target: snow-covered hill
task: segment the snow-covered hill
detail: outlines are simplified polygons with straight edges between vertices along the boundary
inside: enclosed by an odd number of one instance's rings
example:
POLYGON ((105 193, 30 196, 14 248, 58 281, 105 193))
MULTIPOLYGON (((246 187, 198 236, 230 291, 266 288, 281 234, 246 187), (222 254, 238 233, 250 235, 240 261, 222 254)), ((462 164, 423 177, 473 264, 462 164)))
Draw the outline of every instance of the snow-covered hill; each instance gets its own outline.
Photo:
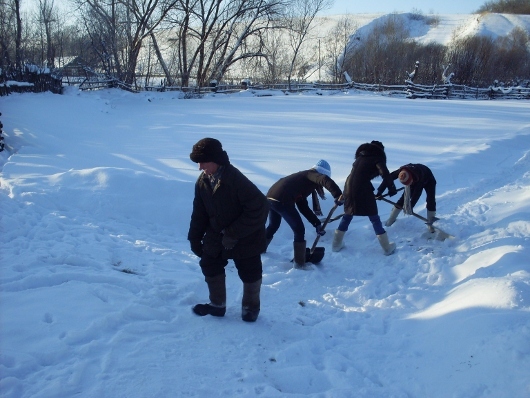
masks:
POLYGON ((530 34, 530 15, 494 14, 451 14, 421 15, 410 13, 396 13, 392 14, 357 14, 322 17, 318 19, 317 29, 320 35, 329 30, 340 19, 346 17, 351 18, 357 28, 355 36, 367 36, 378 24, 382 24, 390 18, 395 18, 400 21, 402 25, 408 28, 411 37, 421 43, 427 44, 432 42, 447 45, 452 39, 475 35, 489 36, 494 38, 508 35, 514 28, 519 27, 530 34))

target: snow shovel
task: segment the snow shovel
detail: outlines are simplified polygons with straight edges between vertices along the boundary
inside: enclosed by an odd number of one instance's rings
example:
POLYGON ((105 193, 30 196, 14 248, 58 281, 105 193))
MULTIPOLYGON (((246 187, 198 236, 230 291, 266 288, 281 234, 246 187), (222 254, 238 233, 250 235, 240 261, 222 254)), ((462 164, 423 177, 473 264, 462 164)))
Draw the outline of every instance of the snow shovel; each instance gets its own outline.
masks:
MULTIPOLYGON (((433 221, 431 222, 426 218, 413 212, 410 214, 420 219, 425 222, 425 224, 434 229, 437 233, 436 239, 442 241, 449 238, 454 238, 454 236, 448 233, 433 225, 434 222, 439 220, 440 219, 435 217, 433 221)), ((396 206, 396 203, 389 200, 381 196, 377 197, 378 200, 382 200, 386 202, 395 206, 396 206)))
MULTIPOLYGON (((341 213, 341 214, 332 218, 328 220, 328 223, 331 222, 335 221, 342 218, 343 217, 345 213, 341 213)), ((375 197, 377 198, 380 198, 388 196, 389 195, 388 193, 380 196, 375 197)), ((404 187, 402 187, 398 189, 397 188, 396 192, 400 191, 404 189, 404 187)), ((321 222, 324 222, 324 219, 322 219, 321 222)))
MULTIPOLYGON (((316 247, 321 235, 317 234, 317 236, 311 248, 312 249, 306 248, 306 263, 310 262, 314 264, 318 264, 323 259, 325 251, 325 247, 316 247)), ((322 229, 325 229, 327 225, 330 221, 332 215, 338 206, 336 203, 331 209, 327 217, 322 225, 322 229)))

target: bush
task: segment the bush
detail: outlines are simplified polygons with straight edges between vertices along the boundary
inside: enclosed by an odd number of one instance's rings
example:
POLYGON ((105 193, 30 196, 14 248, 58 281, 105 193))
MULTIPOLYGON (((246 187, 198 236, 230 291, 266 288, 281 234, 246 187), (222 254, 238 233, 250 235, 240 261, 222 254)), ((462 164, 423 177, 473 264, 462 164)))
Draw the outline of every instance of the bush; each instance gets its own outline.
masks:
POLYGON ((477 10, 477 13, 484 13, 488 12, 495 13, 518 14, 525 15, 530 15, 530 1, 526 0, 497 0, 495 1, 488 1, 482 6, 477 10))

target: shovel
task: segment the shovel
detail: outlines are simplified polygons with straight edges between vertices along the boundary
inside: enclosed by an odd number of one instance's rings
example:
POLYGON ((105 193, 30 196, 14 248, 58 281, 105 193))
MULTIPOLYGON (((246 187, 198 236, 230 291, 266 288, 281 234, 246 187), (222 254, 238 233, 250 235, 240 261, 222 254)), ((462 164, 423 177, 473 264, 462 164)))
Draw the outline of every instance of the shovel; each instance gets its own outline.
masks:
MULTIPOLYGON (((332 222, 342 218, 343 217, 345 213, 343 213, 339 215, 329 219, 327 222, 332 222)), ((386 197, 389 195, 388 193, 380 196, 375 197, 378 198, 376 199, 386 197)), ((398 192, 404 189, 404 187, 402 187, 398 189, 395 191, 398 192)), ((321 222, 324 222, 324 219, 322 219, 321 222)))
MULTIPOLYGON (((420 219, 426 223, 429 227, 434 229, 437 233, 437 235, 436 239, 442 241, 443 241, 448 238, 454 238, 454 236, 444 231, 439 228, 434 226, 433 223, 440 219, 435 217, 433 221, 431 222, 426 218, 413 212, 410 214, 420 219)), ((395 206, 397 204, 396 203, 389 200, 381 196, 376 198, 379 200, 382 200, 386 202, 395 206)))
MULTIPOLYGON (((312 249, 306 248, 306 263, 310 262, 314 264, 318 264, 323 259, 325 251, 325 247, 316 247, 321 235, 317 234, 317 236, 311 248, 312 249)), ((336 203, 331 209, 327 217, 322 225, 322 229, 324 229, 330 221, 332 215, 338 206, 336 203)))

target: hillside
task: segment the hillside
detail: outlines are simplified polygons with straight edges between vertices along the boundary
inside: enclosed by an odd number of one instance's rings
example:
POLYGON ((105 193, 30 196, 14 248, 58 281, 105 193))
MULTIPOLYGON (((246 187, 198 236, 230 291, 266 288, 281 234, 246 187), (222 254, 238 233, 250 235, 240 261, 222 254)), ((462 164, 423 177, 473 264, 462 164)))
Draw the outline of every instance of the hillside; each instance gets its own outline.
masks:
MULTIPOLYGON (((411 37, 421 43, 426 44, 433 42, 446 45, 454 38, 460 38, 472 35, 482 35, 494 38, 508 35, 514 28, 518 27, 523 29, 530 34, 530 15, 494 14, 455 14, 423 15, 408 13, 398 14, 349 14, 358 28, 355 37, 362 37, 370 34, 374 27, 392 17, 399 18, 405 27, 407 26, 411 37)), ((317 29, 322 35, 334 26, 336 22, 348 15, 338 15, 319 18, 317 29)))

